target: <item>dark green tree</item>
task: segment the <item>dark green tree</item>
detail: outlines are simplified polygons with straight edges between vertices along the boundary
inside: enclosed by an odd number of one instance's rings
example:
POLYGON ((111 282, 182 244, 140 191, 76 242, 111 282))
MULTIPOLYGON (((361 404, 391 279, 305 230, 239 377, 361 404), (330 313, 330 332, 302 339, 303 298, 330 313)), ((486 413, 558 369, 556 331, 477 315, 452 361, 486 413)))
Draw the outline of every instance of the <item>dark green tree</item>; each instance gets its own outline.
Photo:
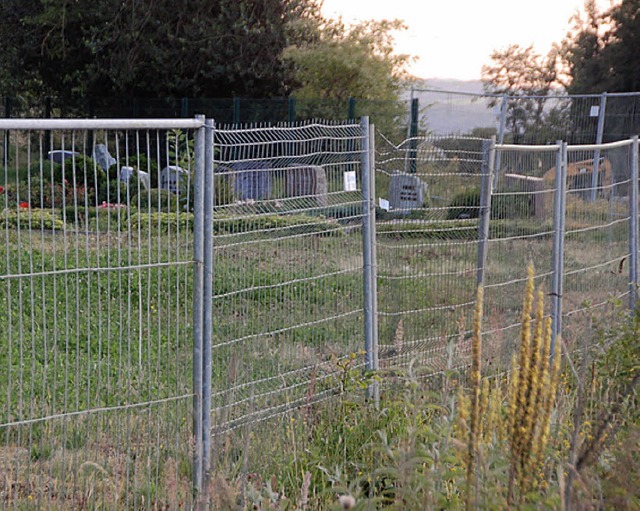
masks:
POLYGON ((131 97, 225 97, 240 96, 267 97, 287 95, 293 80, 290 67, 280 58, 285 47, 317 39, 321 17, 318 0, 192 0, 186 4, 169 0, 3 0, 0 9, 0 95, 45 94, 59 96, 68 103, 88 98, 118 98, 120 102, 131 97))
POLYGON ((567 89, 570 93, 635 92, 640 90, 640 62, 637 56, 637 50, 640 44, 640 0, 623 0, 608 10, 599 11, 593 0, 588 0, 585 4, 586 17, 575 16, 573 20, 573 28, 564 41, 562 55, 569 78, 567 89))
POLYGON ((399 100, 401 92, 406 89, 410 79, 406 69, 410 56, 395 53, 393 33, 406 28, 400 20, 365 21, 348 27, 339 21, 325 21, 318 39, 290 46, 284 53, 284 58, 292 67, 297 84, 292 93, 307 110, 307 117, 344 117, 349 98, 357 98, 357 104, 364 107, 355 112, 356 117, 365 114, 369 115, 378 128, 388 133, 396 126, 398 117, 406 113, 407 105, 399 100), (322 103, 313 103, 320 98, 322 103))

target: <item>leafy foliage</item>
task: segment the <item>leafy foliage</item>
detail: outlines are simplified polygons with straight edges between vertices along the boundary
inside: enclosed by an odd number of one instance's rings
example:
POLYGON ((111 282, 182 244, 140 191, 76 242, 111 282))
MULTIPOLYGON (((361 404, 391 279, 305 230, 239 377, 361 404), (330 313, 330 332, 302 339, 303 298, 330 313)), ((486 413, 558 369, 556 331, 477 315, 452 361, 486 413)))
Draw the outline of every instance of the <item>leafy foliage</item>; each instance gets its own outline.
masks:
POLYGON ((637 58, 637 49, 640 44, 640 13, 637 0, 623 0, 608 10, 600 11, 593 0, 588 0, 585 5, 586 17, 577 16, 573 17, 573 29, 563 43, 563 60, 571 80, 567 87, 568 92, 575 94, 605 92, 631 92, 640 90, 640 64, 637 58))
MULTIPOLYGON (((537 54, 531 46, 524 48, 514 43, 503 50, 495 50, 491 56, 491 64, 483 66, 482 71, 483 86, 486 92, 508 97, 506 120, 507 128, 511 135, 514 143, 524 143, 532 141, 526 136, 550 121, 562 125, 566 116, 562 116, 563 110, 555 108, 549 111, 545 109, 547 96, 551 93, 558 80, 558 50, 554 47, 546 57, 537 54)), ((499 105, 502 100, 497 97, 488 103, 492 107, 499 105)))
POLYGON ((298 85, 293 91, 293 95, 300 99, 329 99, 334 101, 335 112, 319 111, 314 110, 314 104, 307 104, 306 117, 334 116, 336 112, 345 112, 344 107, 351 96, 375 102, 368 105, 377 126, 382 128, 381 123, 388 122, 407 108, 399 103, 399 94, 408 77, 406 68, 410 56, 393 54, 393 32, 406 28, 399 20, 390 20, 362 22, 348 28, 340 21, 326 22, 318 39, 307 43, 288 47, 283 54, 284 59, 292 65, 298 85))
POLYGON ((225 97, 246 95, 265 97, 286 94, 291 70, 279 59, 284 48, 316 37, 320 5, 314 0, 268 0, 260 2, 227 0, 216 1, 198 0, 181 7, 168 0, 129 2, 102 0, 90 3, 82 2, 35 0, 31 2, 9 0, 0 4, 0 44, 5 49, 0 56, 0 92, 12 94, 16 92, 37 94, 46 93, 58 95, 68 102, 91 98, 119 97, 121 101, 135 97, 200 96, 225 97))

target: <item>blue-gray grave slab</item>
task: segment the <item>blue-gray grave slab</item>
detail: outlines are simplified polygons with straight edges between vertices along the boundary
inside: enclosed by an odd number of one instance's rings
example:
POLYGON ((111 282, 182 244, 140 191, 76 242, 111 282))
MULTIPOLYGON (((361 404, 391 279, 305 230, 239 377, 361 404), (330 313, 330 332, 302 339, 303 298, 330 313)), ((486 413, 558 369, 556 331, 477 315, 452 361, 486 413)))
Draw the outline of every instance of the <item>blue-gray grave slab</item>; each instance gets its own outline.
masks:
POLYGON ((108 150, 107 146, 104 144, 97 144, 93 147, 92 156, 93 159, 103 170, 108 171, 110 167, 116 163, 116 159, 112 157, 108 150))
POLYGON ((258 161, 238 162, 231 165, 235 172, 234 187, 234 195, 237 200, 245 200, 249 199, 258 200, 271 198, 272 192, 272 174, 273 170, 271 166, 268 162, 258 161))

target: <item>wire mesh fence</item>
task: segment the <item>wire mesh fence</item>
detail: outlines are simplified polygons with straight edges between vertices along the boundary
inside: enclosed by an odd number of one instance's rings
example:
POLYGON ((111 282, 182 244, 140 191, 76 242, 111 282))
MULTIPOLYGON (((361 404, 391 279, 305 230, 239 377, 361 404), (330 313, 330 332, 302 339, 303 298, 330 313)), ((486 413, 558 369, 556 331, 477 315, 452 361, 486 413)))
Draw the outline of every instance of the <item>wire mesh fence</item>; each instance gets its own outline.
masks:
POLYGON ((184 190, 188 190, 193 161, 193 119, 165 124, 124 123, 114 128, 95 122, 86 129, 69 122, 20 124, 12 121, 1 124, 11 141, 11 153, 5 153, 0 180, 0 389, 0 505, 4 508, 139 508, 153 505, 186 506, 192 501, 191 466, 192 366, 193 214, 183 213, 181 202, 189 197, 146 193, 146 182, 159 184, 164 175, 160 168, 184 168, 184 190))
POLYGON ((593 342, 593 327, 624 307, 634 308, 638 273, 638 139, 595 145, 530 145, 498 144, 483 137, 438 136, 412 137, 397 145, 378 133, 374 159, 373 134, 365 118, 360 123, 319 121, 276 125, 219 125, 200 117, 180 120, 3 120, 0 125, 4 141, 0 195, 0 468, 0 501, 3 507, 175 508, 196 506, 211 473, 245 473, 264 462, 275 424, 284 424, 292 411, 302 409, 311 417, 313 404, 344 393, 349 370, 375 370, 385 377, 416 363, 430 376, 470 364, 471 325, 478 283, 485 285, 484 368, 507 371, 517 340, 527 263, 535 263, 536 281, 548 294, 556 341, 561 334, 566 352, 593 342))
POLYGON ((471 135, 487 137, 494 133, 499 143, 518 144, 552 144, 561 139, 570 144, 591 144, 615 141, 634 136, 640 127, 640 117, 638 113, 639 93, 608 93, 588 95, 551 94, 546 96, 502 95, 427 89, 414 89, 411 94, 420 107, 419 123, 422 129, 432 135, 471 135))
POLYGON ((339 390, 338 369, 340 363, 363 350, 364 285, 363 278, 363 211, 361 162, 365 149, 361 125, 342 123, 310 123, 277 127, 220 127, 215 130, 215 168, 214 258, 212 423, 216 457, 223 460, 228 454, 222 446, 229 445, 224 439, 266 427, 255 424, 263 419, 277 416, 335 394, 339 390))
POLYGON ((396 146, 389 143, 379 148, 375 171, 380 201, 377 230, 380 367, 394 368, 417 360, 428 368, 428 375, 468 364, 470 353, 470 332, 477 282, 484 286, 483 356, 487 370, 507 371, 519 337, 523 294, 529 262, 535 265, 535 284, 546 292, 547 312, 554 320, 554 335, 562 335, 565 351, 594 343, 598 325, 603 326, 634 298, 637 279, 637 228, 632 211, 638 184, 633 178, 634 142, 630 140, 610 144, 569 146, 564 142, 534 146, 507 144, 492 145, 477 138, 430 136, 396 146))

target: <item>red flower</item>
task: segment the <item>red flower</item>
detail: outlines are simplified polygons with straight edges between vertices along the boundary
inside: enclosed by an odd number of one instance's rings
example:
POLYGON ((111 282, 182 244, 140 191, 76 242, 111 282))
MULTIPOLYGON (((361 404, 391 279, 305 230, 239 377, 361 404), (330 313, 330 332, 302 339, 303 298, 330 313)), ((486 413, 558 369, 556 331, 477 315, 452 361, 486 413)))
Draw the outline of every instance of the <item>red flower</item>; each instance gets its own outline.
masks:
POLYGON ((30 206, 28 202, 24 201, 23 201, 19 203, 19 207, 22 208, 29 208, 30 206))
POLYGON ((5 188, 1 186, 0 187, 0 194, 4 193, 5 192, 5 188))

